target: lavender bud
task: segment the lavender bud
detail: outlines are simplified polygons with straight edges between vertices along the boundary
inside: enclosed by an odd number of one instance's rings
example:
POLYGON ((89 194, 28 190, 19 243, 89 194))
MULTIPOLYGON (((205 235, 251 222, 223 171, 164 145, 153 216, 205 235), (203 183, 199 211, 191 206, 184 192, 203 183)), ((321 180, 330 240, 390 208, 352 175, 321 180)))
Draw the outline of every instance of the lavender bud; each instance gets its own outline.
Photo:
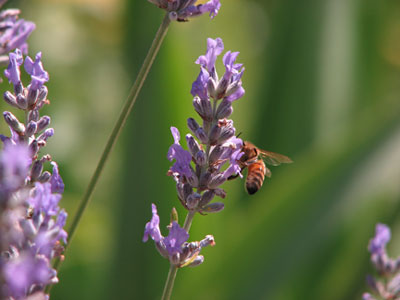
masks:
POLYGON ((204 151, 201 150, 197 152, 194 157, 196 162, 199 166, 203 166, 205 165, 207 161, 206 160, 206 156, 204 152, 204 151))
POLYGON ((225 99, 220 103, 220 104, 217 109, 216 115, 217 119, 221 119, 229 117, 232 113, 233 112, 232 103, 229 101, 225 99))
POLYGON ((203 207, 210 203, 213 199, 215 195, 214 191, 212 190, 206 190, 202 195, 199 205, 199 207, 203 207))
POLYGON ((26 128, 25 135, 27 137, 29 137, 35 134, 38 127, 36 122, 32 121, 30 121, 27 126, 26 128))
POLYGON ((36 121, 36 123, 39 119, 39 111, 36 109, 32 110, 30 110, 28 114, 28 119, 27 117, 28 122, 31 121, 36 121))
POLYGON ((189 177, 187 177, 187 180, 189 184, 193 187, 198 187, 199 181, 198 177, 192 172, 192 175, 189 177))
POLYGON ((208 205, 203 208, 202 208, 200 212, 205 213, 216 213, 224 209, 224 204, 220 202, 215 202, 208 205))
POLYGON ((30 176, 32 181, 36 181, 40 176, 43 170, 43 161, 41 160, 36 160, 33 164, 31 169, 31 173, 30 176))
POLYGON ((40 132, 45 129, 49 126, 51 120, 49 116, 43 116, 37 123, 38 127, 37 125, 37 132, 40 132))
POLYGON ((200 143, 206 144, 208 143, 208 139, 207 135, 204 130, 204 129, 200 127, 196 132, 196 134, 195 132, 197 138, 202 142, 200 143))
POLYGON ((216 196, 220 197, 224 199, 226 197, 226 193, 223 189, 219 188, 217 188, 213 190, 216 196))
POLYGON ((31 152, 33 157, 35 157, 37 153, 39 150, 39 148, 37 140, 36 139, 32 141, 29 146, 30 152, 31 152))
POLYGON ((52 128, 50 128, 46 130, 37 138, 38 142, 43 141, 47 141, 48 138, 54 135, 54 129, 52 128))
POLYGON ((20 220, 19 224, 21 227, 25 236, 29 238, 30 238, 34 237, 37 233, 37 229, 36 229, 34 224, 33 224, 32 220, 28 219, 23 219, 21 220, 20 220))
POLYGON ((15 95, 17 95, 22 94, 23 90, 24 89, 21 81, 20 81, 16 84, 14 84, 14 89, 15 95))
POLYGON ((187 133, 186 138, 188 147, 193 157, 196 153, 200 151, 200 149, 199 145, 192 135, 188 134, 187 133))
POLYGON ((176 21, 178 18, 178 16, 177 12, 173 11, 171 11, 168 16, 170 17, 168 18, 172 21, 176 21))
POLYGON ((28 94, 27 98, 28 102, 28 106, 31 107, 35 104, 38 98, 39 92, 39 90, 35 89, 28 88, 28 94))
POLYGON ((211 235, 207 235, 204 239, 200 241, 200 248, 203 248, 209 246, 213 246, 211 247, 215 246, 215 240, 213 236, 211 235))
POLYGON ((18 119, 10 112, 6 111, 2 113, 6 122, 12 129, 18 133, 23 133, 25 130, 25 128, 23 124, 18 121, 18 119))
POLYGON ((220 136, 221 132, 221 128, 216 123, 211 129, 209 137, 210 143, 211 145, 215 145, 220 136))
POLYGON ((194 97, 193 104, 196 111, 203 119, 208 121, 212 121, 213 115, 211 103, 209 99, 208 98, 204 99, 200 99, 198 96, 194 97))
POLYGON ((16 98, 17 103, 19 107, 20 108, 22 109, 26 109, 28 106, 28 101, 26 97, 22 94, 18 94, 16 98))
POLYGON ((215 146, 213 150, 212 150, 210 154, 209 159, 210 164, 214 164, 217 160, 219 160, 224 151, 224 149, 220 146, 215 146))
POLYGON ((220 81, 216 90, 217 96, 218 94, 218 99, 221 99, 225 97, 228 85, 229 85, 229 82, 225 76, 220 80, 220 81))
POLYGON ((210 189, 214 189, 218 187, 220 185, 226 181, 226 179, 223 174, 217 174, 212 178, 208 184, 208 188, 210 189))
POLYGON ((16 101, 16 98, 11 92, 7 91, 3 94, 3 97, 5 101, 5 102, 14 107, 19 108, 19 107, 16 101))
POLYGON ((202 255, 197 255, 199 256, 195 256, 197 257, 189 264, 186 266, 194 267, 199 265, 203 263, 204 261, 204 256, 202 255))
POLYGON ((207 172, 201 174, 199 182, 200 188, 203 189, 207 188, 209 181, 210 183, 211 177, 211 173, 207 171, 207 172))
POLYGON ((193 193, 187 198, 186 203, 189 210, 193 210, 193 209, 197 208, 198 205, 200 201, 201 197, 201 195, 197 193, 193 193))
POLYGON ((175 222, 173 221, 178 222, 178 213, 175 207, 173 207, 171 211, 170 218, 170 223, 175 222))
POLYGON ((50 172, 46 171, 42 173, 37 180, 38 181, 42 183, 48 182, 50 180, 51 176, 50 172))
POLYGON ((223 128, 219 137, 217 141, 218 144, 222 144, 229 139, 235 135, 235 129, 232 127, 228 127, 230 128, 223 128))
POLYGON ((40 89, 39 92, 38 97, 38 101, 41 101, 46 100, 48 94, 48 90, 46 86, 43 85, 40 89))
POLYGON ((189 129, 190 129, 194 134, 200 126, 199 125, 193 118, 188 118, 187 123, 189 129))
POLYGON ((218 94, 216 90, 217 86, 216 82, 215 81, 212 77, 210 77, 207 82, 207 90, 210 96, 215 99, 218 99, 218 94))

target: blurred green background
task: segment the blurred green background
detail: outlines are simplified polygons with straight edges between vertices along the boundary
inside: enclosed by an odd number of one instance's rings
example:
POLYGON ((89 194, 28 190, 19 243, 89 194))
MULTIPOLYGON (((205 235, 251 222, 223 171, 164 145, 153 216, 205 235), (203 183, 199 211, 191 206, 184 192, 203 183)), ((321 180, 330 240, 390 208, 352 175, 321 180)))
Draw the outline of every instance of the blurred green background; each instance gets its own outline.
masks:
MULTIPOLYGON (((226 183, 225 210, 219 214, 196 217, 190 233, 192 240, 200 240, 207 234, 214 234, 217 246, 204 249, 205 262, 199 267, 179 270, 172 299, 325 299, 361 299, 362 292, 367 290, 365 275, 373 272, 366 247, 378 221, 392 226, 393 239, 388 248, 392 257, 400 254, 400 129, 400 2, 395 0, 378 1, 372 0, 221 0, 222 7, 218 16, 211 21, 205 16, 183 23, 173 23, 125 128, 75 236, 59 274, 60 283, 53 288, 51 299, 160 299, 169 264, 156 252, 153 243, 141 243, 144 225, 151 217, 151 203, 157 203, 164 235, 172 206, 177 206, 182 221, 185 215, 178 202, 173 180, 165 175, 171 163, 165 157, 172 140, 169 129, 171 125, 177 126, 183 135, 187 132, 186 119, 195 115, 189 90, 200 69, 193 62, 206 51, 206 37, 223 37, 226 50, 241 51, 238 60, 246 66, 243 83, 247 94, 235 104, 233 118, 238 132, 261 148, 289 155, 296 163, 272 169, 273 176, 255 196, 247 196, 240 179, 226 183)), ((52 102, 44 111, 51 116, 56 133, 46 149, 59 164, 67 188, 60 206, 67 208, 71 220, 101 153, 111 129, 163 16, 163 12, 145 0, 23 0, 11 1, 8 6, 21 7, 23 18, 36 22, 37 28, 30 39, 30 56, 42 50, 44 65, 50 75, 49 98, 52 102)), ((8 109, 2 101, 1 110, 8 109)), ((10 87, 4 82, 2 90, 10 87)), ((7 130, 2 122, 2 132, 7 130)))

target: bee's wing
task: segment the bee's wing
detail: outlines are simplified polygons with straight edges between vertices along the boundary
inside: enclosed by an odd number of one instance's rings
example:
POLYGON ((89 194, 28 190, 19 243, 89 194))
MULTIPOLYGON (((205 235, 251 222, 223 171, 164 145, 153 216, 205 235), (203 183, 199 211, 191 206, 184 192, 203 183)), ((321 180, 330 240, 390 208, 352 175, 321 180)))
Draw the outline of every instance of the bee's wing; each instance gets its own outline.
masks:
POLYGON ((288 157, 284 155, 268 151, 259 149, 260 154, 263 158, 266 163, 273 166, 277 166, 281 164, 282 163, 292 163, 293 161, 288 157))
POLYGON ((265 177, 266 175, 269 179, 270 178, 272 174, 270 170, 268 169, 270 168, 265 167, 265 177))

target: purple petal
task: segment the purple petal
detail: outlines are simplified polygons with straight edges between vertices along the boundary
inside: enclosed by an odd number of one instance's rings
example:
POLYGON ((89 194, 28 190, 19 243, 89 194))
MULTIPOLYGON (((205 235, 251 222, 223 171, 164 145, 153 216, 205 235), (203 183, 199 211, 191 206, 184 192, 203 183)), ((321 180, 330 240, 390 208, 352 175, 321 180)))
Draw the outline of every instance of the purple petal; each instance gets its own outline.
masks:
POLYGON ((174 143, 179 145, 180 143, 180 135, 179 130, 175 127, 172 126, 170 129, 173 137, 174 139, 174 143))
POLYGON ((182 247, 183 243, 187 241, 189 237, 189 235, 184 229, 180 227, 178 223, 174 221, 172 224, 169 234, 167 237, 165 237, 163 241, 170 256, 171 256, 177 253, 181 253, 182 251, 182 247))
POLYGON ((194 96, 198 95, 201 99, 207 99, 208 95, 207 90, 207 83, 209 79, 209 74, 205 68, 201 66, 201 69, 196 81, 194 81, 192 85, 191 94, 194 96))
POLYGON ((51 191, 53 193, 57 193, 62 194, 64 191, 64 184, 62 179, 59 173, 58 167, 56 162, 52 162, 51 164, 53 165, 53 170, 51 178, 50 177, 51 191))
POLYGON ((18 84, 20 81, 20 71, 19 67, 21 66, 23 62, 23 58, 21 50, 17 49, 16 49, 14 53, 10 53, 9 56, 9 64, 7 68, 4 72, 5 77, 14 85, 18 84))
POLYGON ((155 242, 159 242, 162 238, 162 237, 159 226, 159 217, 157 213, 157 209, 155 204, 152 204, 152 219, 145 225, 145 229, 143 238, 143 242, 147 242, 149 235, 155 242))
POLYGON ((39 52, 36 56, 34 61, 28 56, 25 60, 24 66, 27 73, 31 75, 31 89, 36 90, 40 89, 44 83, 48 81, 49 79, 48 73, 44 70, 41 60, 41 52, 39 52))
POLYGON ((207 49, 206 54, 201 56, 196 60, 196 64, 199 64, 208 70, 208 72, 212 72, 215 66, 215 62, 217 58, 217 56, 221 54, 224 48, 224 46, 223 42, 221 38, 216 38, 215 40, 208 37, 207 42, 207 49))
POLYGON ((221 6, 219 0, 210 0, 210 1, 206 3, 200 7, 200 11, 203 13, 209 12, 211 14, 209 14, 212 20, 217 14, 221 6))

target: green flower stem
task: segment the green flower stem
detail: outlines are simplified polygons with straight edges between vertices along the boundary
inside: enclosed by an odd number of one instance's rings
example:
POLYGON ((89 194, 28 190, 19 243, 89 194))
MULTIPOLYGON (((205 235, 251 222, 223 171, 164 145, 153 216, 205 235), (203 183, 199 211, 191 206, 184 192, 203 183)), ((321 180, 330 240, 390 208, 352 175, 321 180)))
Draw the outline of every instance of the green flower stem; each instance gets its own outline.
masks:
MULTIPOLYGON (((178 269, 178 267, 172 264, 171 263, 167 279, 165 285, 162 297, 161 299, 164 300, 169 300, 171 296, 174 284, 178 269)), ((196 211, 189 211, 186 217, 183 228, 184 228, 186 232, 189 232, 193 219, 193 218, 196 213, 196 211)))
MULTIPOLYGON (((170 20, 167 12, 158 30, 141 68, 133 85, 128 96, 125 104, 116 123, 104 149, 103 153, 100 159, 81 202, 68 231, 68 243, 65 247, 65 251, 71 243, 72 238, 91 197, 109 156, 126 122, 127 118, 131 111, 146 78, 158 52, 169 27, 170 20)), ((60 260, 56 260, 54 267, 57 270, 60 264, 60 260)))

